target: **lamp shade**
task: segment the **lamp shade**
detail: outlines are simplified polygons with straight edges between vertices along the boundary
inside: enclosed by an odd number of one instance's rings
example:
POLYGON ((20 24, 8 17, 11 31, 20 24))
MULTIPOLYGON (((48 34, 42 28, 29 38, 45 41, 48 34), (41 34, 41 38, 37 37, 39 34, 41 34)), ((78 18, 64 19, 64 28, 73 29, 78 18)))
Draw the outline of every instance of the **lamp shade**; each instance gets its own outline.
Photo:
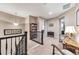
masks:
POLYGON ((79 26, 78 27, 77 25, 76 30, 79 35, 79 26))
POLYGON ((76 33, 75 27, 73 26, 66 26, 65 31, 65 33, 72 33, 72 34, 76 33))

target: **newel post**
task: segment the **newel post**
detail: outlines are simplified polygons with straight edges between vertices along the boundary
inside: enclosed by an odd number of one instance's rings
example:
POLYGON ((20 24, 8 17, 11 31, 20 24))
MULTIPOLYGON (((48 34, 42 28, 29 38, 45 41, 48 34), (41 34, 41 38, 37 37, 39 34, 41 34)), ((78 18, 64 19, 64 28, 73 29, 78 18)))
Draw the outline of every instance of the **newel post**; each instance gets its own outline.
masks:
POLYGON ((42 30, 41 33, 42 33, 41 36, 42 46, 43 44, 43 40, 44 30, 42 30))
POLYGON ((54 56, 55 52, 55 46, 53 44, 53 53, 52 53, 54 56))
POLYGON ((27 32, 25 32, 24 36, 25 34, 25 55, 27 55, 27 32))

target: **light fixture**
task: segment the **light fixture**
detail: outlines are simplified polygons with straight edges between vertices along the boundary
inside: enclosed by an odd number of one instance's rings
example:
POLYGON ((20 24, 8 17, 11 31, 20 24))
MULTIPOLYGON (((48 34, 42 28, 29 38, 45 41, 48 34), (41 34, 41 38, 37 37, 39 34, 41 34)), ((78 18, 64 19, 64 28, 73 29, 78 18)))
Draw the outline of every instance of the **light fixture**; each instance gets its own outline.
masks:
POLYGON ((16 17, 17 13, 15 11, 15 17, 13 25, 18 26, 19 24, 18 25, 16 17))
POLYGON ((20 24, 16 23, 13 23, 13 25, 18 26, 20 24))
POLYGON ((52 15, 54 13, 50 12, 49 11, 49 15, 52 15))

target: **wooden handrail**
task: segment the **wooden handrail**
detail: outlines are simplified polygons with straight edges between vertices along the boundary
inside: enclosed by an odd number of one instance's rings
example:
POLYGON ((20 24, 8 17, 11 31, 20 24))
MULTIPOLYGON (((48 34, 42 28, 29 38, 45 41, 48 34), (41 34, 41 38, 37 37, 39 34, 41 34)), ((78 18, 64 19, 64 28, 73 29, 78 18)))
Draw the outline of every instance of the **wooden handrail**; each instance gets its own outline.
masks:
POLYGON ((0 40, 8 38, 18 37, 23 36, 25 36, 21 34, 21 35, 12 36, 2 37, 1 36, 0 40))
POLYGON ((66 55, 55 45, 54 44, 50 45, 53 46, 53 53, 52 53, 54 56, 55 52, 55 47, 62 55, 66 55))

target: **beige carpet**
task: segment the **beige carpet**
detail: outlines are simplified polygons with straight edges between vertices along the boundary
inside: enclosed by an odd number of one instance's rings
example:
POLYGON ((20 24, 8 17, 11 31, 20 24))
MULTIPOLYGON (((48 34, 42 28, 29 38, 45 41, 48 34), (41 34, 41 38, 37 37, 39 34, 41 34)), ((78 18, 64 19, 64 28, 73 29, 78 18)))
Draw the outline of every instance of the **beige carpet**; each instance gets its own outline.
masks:
POLYGON ((48 37, 46 38, 44 38, 44 45, 40 45, 32 49, 29 49, 31 50, 27 53, 30 55, 52 55, 52 51, 53 47, 51 45, 52 43, 56 45, 61 49, 62 49, 62 44, 58 42, 60 41, 57 39, 52 38, 48 37))

